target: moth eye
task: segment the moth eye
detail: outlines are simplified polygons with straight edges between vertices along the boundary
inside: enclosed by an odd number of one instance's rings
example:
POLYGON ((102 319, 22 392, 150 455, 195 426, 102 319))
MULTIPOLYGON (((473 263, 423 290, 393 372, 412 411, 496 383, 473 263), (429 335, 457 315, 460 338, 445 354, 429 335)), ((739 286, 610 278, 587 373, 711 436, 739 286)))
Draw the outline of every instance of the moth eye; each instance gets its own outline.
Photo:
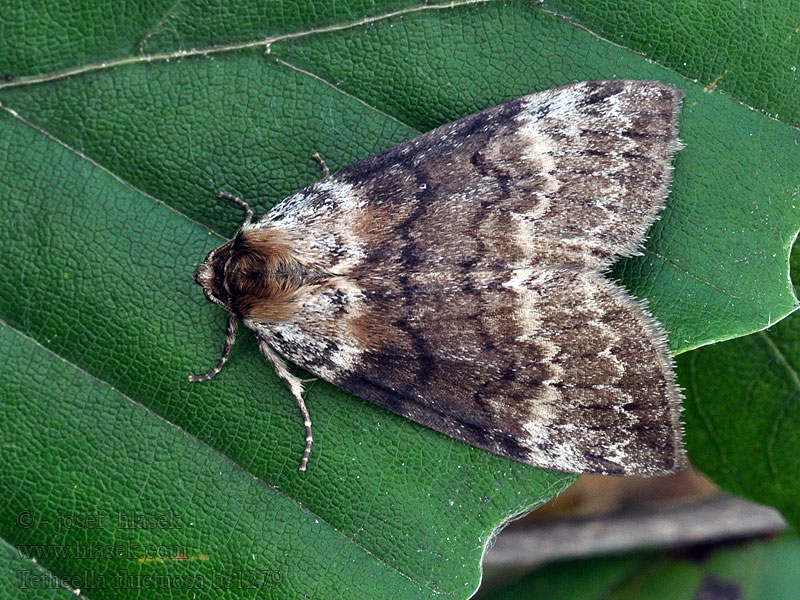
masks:
POLYGON ((226 303, 219 297, 218 293, 219 289, 217 284, 215 267, 207 262, 198 267, 194 275, 194 281, 203 288, 204 294, 209 301, 220 306, 227 308, 226 303))

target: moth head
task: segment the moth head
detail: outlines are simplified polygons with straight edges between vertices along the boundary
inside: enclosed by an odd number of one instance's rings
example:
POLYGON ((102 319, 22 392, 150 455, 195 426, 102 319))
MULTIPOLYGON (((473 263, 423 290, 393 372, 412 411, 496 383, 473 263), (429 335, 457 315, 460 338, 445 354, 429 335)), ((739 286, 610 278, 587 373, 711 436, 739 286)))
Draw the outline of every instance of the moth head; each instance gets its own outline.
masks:
POLYGON ((204 294, 208 300, 230 311, 229 299, 225 283, 225 271, 231 257, 233 240, 208 253, 203 262, 197 269, 194 275, 194 280, 203 288, 204 294))
POLYGON ((206 298, 213 303, 221 306, 239 318, 267 321, 285 320, 294 309, 292 301, 295 293, 305 282, 308 274, 305 267, 293 256, 290 246, 281 233, 265 228, 246 228, 239 231, 233 240, 209 253, 195 273, 194 279, 203 288, 206 298))

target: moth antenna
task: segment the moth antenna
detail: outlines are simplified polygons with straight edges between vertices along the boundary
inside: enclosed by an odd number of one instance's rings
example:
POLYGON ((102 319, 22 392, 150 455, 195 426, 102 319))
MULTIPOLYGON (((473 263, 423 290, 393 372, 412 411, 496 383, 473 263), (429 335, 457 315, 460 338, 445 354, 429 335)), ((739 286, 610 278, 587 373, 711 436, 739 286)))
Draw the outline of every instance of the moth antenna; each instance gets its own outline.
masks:
POLYGON ((297 405, 303 418, 306 436, 304 450, 300 464, 299 470, 305 472, 310 455, 313 440, 310 416, 302 396, 303 389, 302 380, 290 373, 286 364, 280 356, 272 349, 264 338, 257 336, 261 352, 274 369, 279 377, 287 386, 296 399, 297 405))
POLYGON ((252 209, 247 202, 234 195, 223 192, 219 192, 218 197, 221 199, 227 200, 241 207, 246 213, 245 219, 241 226, 244 227, 250 224, 254 214, 252 209))
POLYGON ((227 361, 230 355, 232 347, 235 341, 238 325, 238 319, 233 313, 229 313, 226 329, 226 337, 221 356, 216 365, 208 372, 202 375, 189 375, 189 382, 202 382, 210 380, 219 373, 224 365, 227 361))
POLYGON ((320 166, 323 172, 323 178, 328 177, 330 173, 329 169, 325 162, 320 155, 320 154, 315 152, 312 157, 320 166))

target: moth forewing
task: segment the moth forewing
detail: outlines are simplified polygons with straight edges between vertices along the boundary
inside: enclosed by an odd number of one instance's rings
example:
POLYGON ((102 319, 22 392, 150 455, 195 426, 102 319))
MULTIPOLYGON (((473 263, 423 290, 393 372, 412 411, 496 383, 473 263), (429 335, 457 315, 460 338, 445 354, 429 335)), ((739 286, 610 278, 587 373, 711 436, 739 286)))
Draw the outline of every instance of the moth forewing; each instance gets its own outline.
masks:
POLYGON ((677 123, 682 93, 671 86, 651 81, 616 80, 578 83, 519 98, 450 123, 348 167, 293 195, 251 225, 249 205, 232 197, 249 215, 234 239, 208 256, 196 277, 209 299, 230 311, 225 349, 217 366, 199 381, 216 375, 229 354, 238 318, 255 332, 261 351, 296 397, 307 431, 301 469, 305 468, 311 448, 311 425, 300 380, 289 372, 283 359, 378 405, 469 444, 521 462, 563 471, 648 476, 676 471, 685 464, 680 417, 680 396, 663 330, 637 299, 602 275, 617 257, 634 254, 665 204, 672 173, 671 160, 678 148, 677 123))

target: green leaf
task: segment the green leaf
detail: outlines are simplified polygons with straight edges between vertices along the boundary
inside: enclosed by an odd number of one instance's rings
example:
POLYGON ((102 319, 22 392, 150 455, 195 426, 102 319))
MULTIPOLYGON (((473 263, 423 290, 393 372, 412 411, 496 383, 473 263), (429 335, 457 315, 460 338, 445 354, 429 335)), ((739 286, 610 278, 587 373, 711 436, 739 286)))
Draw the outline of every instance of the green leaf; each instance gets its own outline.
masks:
POLYGON ((783 122, 796 126, 800 125, 800 75, 800 33, 798 19, 800 4, 797 0, 785 0, 778 2, 742 2, 738 0, 720 0, 713 2, 619 0, 615 1, 545 0, 543 7, 588 28, 607 39, 644 54, 653 60, 702 85, 709 91, 717 90, 776 117, 783 122))
MULTIPOLYGON (((678 357, 679 381, 686 391, 685 416, 690 453, 696 466, 724 488, 751 499, 778 508, 795 527, 800 527, 800 313, 796 312, 771 328, 748 336, 696 350, 678 357)), ((792 252, 793 273, 800 273, 800 247, 792 252)))
POLYGON ((225 371, 210 383, 189 385, 186 375, 207 369, 219 355, 225 315, 205 301, 190 275, 203 256, 234 231, 242 215, 214 198, 220 189, 244 196, 261 212, 320 176, 311 154, 317 151, 336 169, 439 124, 522 94, 581 79, 650 76, 686 90, 681 135, 687 147, 679 154, 669 207, 652 231, 643 257, 620 263, 615 273, 665 324, 675 351, 758 330, 794 309, 795 299, 786 277, 788 247, 797 227, 798 132, 702 87, 526 2, 443 5, 404 2, 268 3, 72 3, 68 9, 17 1, 5 5, 0 31, 0 64, 10 80, 0 83, 0 213, 5 227, 0 288, 2 394, 0 536, 9 547, 25 545, 40 567, 68 582, 84 571, 107 578, 91 589, 92 598, 196 594, 175 578, 199 577, 221 597, 251 596, 254 572, 270 575, 271 597, 467 597, 480 581, 478 562, 493 529, 507 518, 552 497, 573 478, 505 461, 434 433, 319 382, 307 394, 316 437, 308 473, 296 472, 304 437, 293 400, 260 357, 251 337, 243 334, 225 371), (57 527, 64 517, 96 514, 178 515, 180 528, 57 527), (135 555, 84 559, 49 548, 107 548, 116 543, 137 544, 135 555), (184 549, 187 560, 147 560, 147 546, 184 549), (117 573, 139 577, 126 587, 112 585, 117 573), (33 514, 36 527, 21 527, 18 515, 33 514))
POLYGON ((741 600, 788 600, 796 598, 800 577, 797 563, 800 558, 800 541, 796 535, 786 535, 774 540, 755 541, 736 546, 716 548, 700 558, 689 558, 658 553, 641 553, 565 561, 545 566, 512 584, 481 597, 482 600, 537 600, 545 598, 549 600, 586 600, 591 599, 624 600, 686 600, 692 598, 735 598, 741 600))

